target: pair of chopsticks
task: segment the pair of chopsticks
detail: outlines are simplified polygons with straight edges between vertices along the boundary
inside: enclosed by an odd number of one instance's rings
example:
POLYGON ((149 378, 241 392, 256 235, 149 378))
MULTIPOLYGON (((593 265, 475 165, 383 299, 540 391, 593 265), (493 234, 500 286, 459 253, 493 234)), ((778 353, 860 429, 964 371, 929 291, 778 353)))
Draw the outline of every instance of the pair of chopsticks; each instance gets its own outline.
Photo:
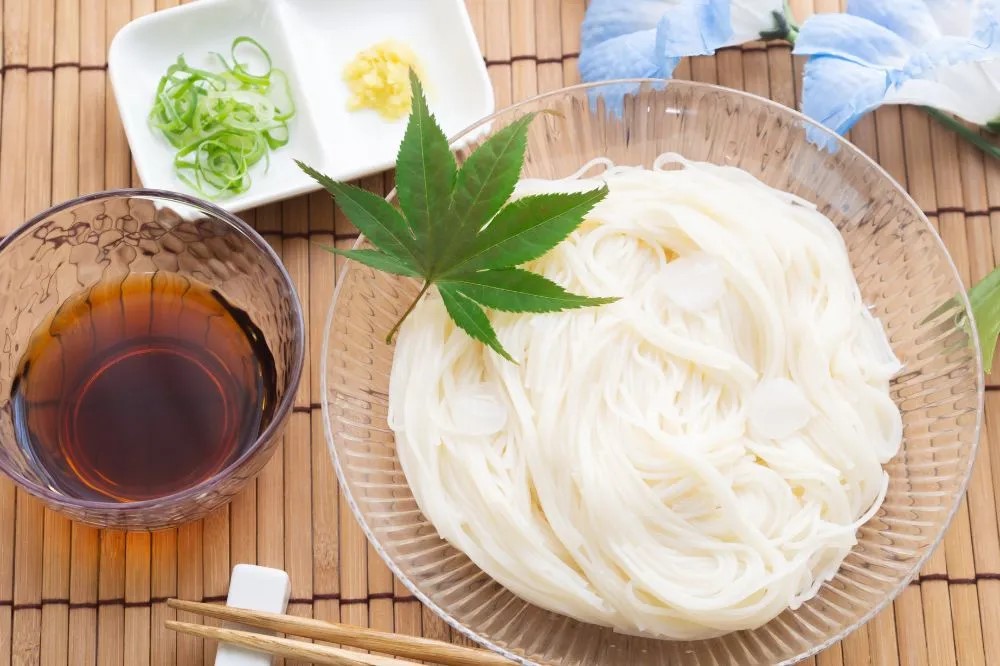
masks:
MULTIPOLYGON (((170 598, 166 604, 174 609, 291 635, 308 638, 449 666, 510 666, 511 662, 497 654, 425 638, 388 633, 362 627, 330 623, 314 619, 170 598)), ((166 628, 185 634, 216 640, 279 656, 339 666, 418 666, 415 662, 349 651, 338 648, 241 630, 167 620, 166 628)))

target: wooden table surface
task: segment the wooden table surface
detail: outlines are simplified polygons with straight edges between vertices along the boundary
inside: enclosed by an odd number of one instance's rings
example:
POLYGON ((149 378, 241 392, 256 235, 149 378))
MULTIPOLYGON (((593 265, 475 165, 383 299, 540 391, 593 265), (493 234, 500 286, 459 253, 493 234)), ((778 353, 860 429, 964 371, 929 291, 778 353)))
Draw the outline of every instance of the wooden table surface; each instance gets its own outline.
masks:
MULTIPOLYGON (((338 491, 322 431, 318 369, 321 330, 334 287, 336 263, 317 243, 350 244, 357 232, 337 213, 326 194, 315 194, 264 207, 243 215, 279 250, 298 287, 311 333, 309 362, 282 447, 259 477, 231 504, 203 521, 152 534, 97 530, 67 521, 0 478, 0 664, 211 665, 215 647, 165 631, 162 621, 175 615, 164 604, 166 597, 223 600, 232 564, 248 561, 287 569, 293 582, 291 612, 401 632, 451 639, 449 629, 408 594, 369 547, 338 491)), ((0 235, 52 204, 91 191, 138 185, 106 76, 107 45, 118 29, 134 17, 176 4, 174 0, 2 0, 2 61, 0 71, 0 235)), ((987 396, 986 432, 969 493, 946 538, 920 576, 884 613, 840 644, 806 662, 823 665, 1000 664, 1000 548, 995 487, 1000 486, 1000 394, 992 389, 987 396)), ((860 122, 850 137, 906 187, 940 231, 965 280, 976 280, 993 268, 1000 253, 1000 167, 913 108, 884 108, 860 122)), ((579 30, 585 0, 467 0, 500 106, 578 81, 579 30)), ((682 63, 676 75, 747 90, 794 106, 801 66, 785 44, 754 44, 682 63)), ((838 0, 793 1, 797 17, 838 8, 838 0)), ((390 174, 362 179, 362 186, 384 193, 392 186, 390 174)))

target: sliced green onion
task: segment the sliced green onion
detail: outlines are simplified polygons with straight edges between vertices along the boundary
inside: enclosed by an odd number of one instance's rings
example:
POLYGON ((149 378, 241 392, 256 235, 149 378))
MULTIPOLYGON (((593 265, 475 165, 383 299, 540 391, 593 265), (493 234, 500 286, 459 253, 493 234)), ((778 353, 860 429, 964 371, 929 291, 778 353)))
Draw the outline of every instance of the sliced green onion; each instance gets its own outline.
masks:
POLYGON ((189 66, 182 55, 170 66, 158 83, 149 117, 150 126, 162 134, 177 151, 173 164, 180 180, 202 197, 214 199, 236 195, 247 191, 251 184, 249 169, 262 160, 269 164, 269 152, 287 144, 289 140, 289 122, 296 112, 288 78, 284 71, 274 67, 269 52, 258 42, 249 36, 240 36, 232 41, 229 60, 219 53, 212 54, 220 61, 223 71, 215 72, 189 66), (246 58, 241 60, 237 52, 245 53, 247 49, 258 52, 267 67, 263 72, 252 71, 246 58))

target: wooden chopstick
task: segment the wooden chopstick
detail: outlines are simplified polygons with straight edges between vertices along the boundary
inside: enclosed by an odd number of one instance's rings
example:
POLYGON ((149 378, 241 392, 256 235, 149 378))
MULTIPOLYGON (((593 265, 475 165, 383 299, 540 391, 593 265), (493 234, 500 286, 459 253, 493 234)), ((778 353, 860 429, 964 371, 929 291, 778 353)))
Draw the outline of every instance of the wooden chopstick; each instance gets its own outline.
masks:
POLYGON ((416 662, 346 651, 339 648, 233 629, 166 620, 165 626, 173 631, 198 637, 212 639, 283 657, 336 666, 421 666, 416 662))
POLYGON ((469 648, 427 638, 394 634, 357 626, 331 623, 309 618, 235 608, 221 605, 175 599, 168 599, 167 604, 171 608, 269 630, 418 660, 429 661, 446 666, 510 666, 511 661, 497 654, 485 650, 469 648))

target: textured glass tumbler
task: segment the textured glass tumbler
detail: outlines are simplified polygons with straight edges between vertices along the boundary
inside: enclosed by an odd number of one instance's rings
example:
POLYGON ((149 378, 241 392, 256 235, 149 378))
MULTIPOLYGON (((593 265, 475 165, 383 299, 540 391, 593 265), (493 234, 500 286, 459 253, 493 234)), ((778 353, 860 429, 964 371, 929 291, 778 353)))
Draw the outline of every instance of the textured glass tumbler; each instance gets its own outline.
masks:
MULTIPOLYGON (((152 529, 171 526, 203 516, 230 499, 269 460, 291 406, 301 372, 304 350, 302 310, 290 278, 270 246, 243 221, 212 205, 179 194, 149 190, 122 190, 93 194, 65 203, 35 217, 0 243, 0 341, 0 468, 23 488, 74 519, 101 526, 132 529, 152 529), (106 501, 74 497, 50 483, 15 438, 14 404, 10 397, 20 361, 30 340, 67 302, 76 302, 95 285, 122 284, 139 276, 167 279, 189 279, 207 286, 250 317, 273 358, 275 383, 271 415, 253 442, 243 442, 238 455, 207 478, 165 496, 130 502, 106 501)), ((141 437, 133 445, 142 447, 141 437)))
POLYGON ((544 110, 530 125, 524 176, 539 178, 567 178, 593 158, 606 157, 618 164, 651 167, 658 154, 673 151, 693 160, 740 167, 767 184, 813 202, 841 231, 866 303, 882 321, 896 354, 906 366, 891 384, 892 396, 904 415, 904 441, 901 451, 885 468, 891 478, 887 496, 877 515, 859 530, 857 544, 834 579, 823 585, 817 597, 758 628, 703 641, 679 642, 626 636, 540 609, 513 595, 441 538, 419 510, 397 459, 393 434, 386 424, 387 395, 393 348, 384 343, 385 335, 418 291, 419 283, 349 263, 339 281, 323 351, 324 409, 331 448, 348 501, 378 552, 411 591, 459 632, 523 664, 574 666, 688 665, 739 666, 792 663, 827 647, 871 618, 901 591, 942 537, 967 485, 978 441, 984 389, 978 349, 968 321, 968 305, 961 280, 938 235, 910 197, 883 170, 857 149, 785 106, 751 95, 701 83, 636 81, 575 87, 543 95, 502 111, 467 130, 479 137, 458 155, 461 160, 484 139, 526 113, 544 110), (595 92, 632 92, 620 109, 607 109, 595 92), (808 141, 818 138, 835 146, 833 153, 808 141))

